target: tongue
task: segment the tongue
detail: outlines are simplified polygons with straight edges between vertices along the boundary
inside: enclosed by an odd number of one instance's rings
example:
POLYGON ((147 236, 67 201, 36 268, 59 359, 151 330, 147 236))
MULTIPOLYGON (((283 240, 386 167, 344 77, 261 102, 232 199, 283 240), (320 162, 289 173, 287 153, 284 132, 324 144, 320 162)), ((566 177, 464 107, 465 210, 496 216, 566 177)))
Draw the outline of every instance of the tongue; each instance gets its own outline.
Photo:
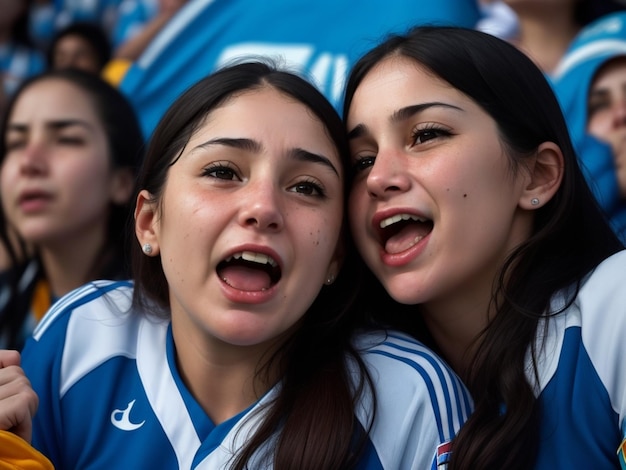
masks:
POLYGON ((429 230, 421 224, 408 224, 397 233, 388 239, 385 245, 385 251, 391 254, 397 254, 410 248, 420 241, 423 237, 427 235, 429 230))
POLYGON ((263 270, 241 266, 227 266, 221 270, 220 277, 230 286, 243 291, 259 291, 267 289, 271 286, 271 280, 269 274, 263 270))

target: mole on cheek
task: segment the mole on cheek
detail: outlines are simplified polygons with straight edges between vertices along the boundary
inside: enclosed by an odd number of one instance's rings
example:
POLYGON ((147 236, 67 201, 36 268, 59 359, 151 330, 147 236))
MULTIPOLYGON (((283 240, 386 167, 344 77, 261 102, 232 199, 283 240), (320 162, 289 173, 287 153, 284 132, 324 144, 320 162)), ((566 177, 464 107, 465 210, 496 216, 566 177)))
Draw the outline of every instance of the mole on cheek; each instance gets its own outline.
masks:
POLYGON ((467 194, 463 194, 463 198, 467 198, 467 194))

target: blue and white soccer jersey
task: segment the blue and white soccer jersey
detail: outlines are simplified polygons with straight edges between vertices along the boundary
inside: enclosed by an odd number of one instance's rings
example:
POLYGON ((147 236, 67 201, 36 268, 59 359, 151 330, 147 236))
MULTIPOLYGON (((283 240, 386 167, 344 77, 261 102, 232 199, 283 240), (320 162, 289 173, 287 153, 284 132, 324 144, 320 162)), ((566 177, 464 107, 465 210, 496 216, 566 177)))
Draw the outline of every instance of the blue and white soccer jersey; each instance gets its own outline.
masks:
MULTIPOLYGON (((33 423, 33 445, 49 457, 58 469, 98 468, 223 469, 264 415, 251 413, 273 397, 280 385, 269 391, 259 402, 223 423, 215 426, 187 389, 177 371, 170 322, 131 309, 132 283, 100 281, 84 286, 61 299, 44 318, 23 351, 23 367, 40 399, 39 409, 33 423)), ((408 336, 392 333, 388 336, 378 332, 358 336, 357 343, 375 383, 378 408, 368 447, 359 469, 440 469, 445 467, 447 444, 471 412, 471 400, 456 376, 431 352, 408 336), (438 455, 443 465, 437 468, 438 455)), ((367 394, 357 406, 356 415, 364 427, 371 412, 371 397, 367 394)), ((266 468, 253 460, 250 468, 266 468)))
MULTIPOLYGON (((610 257, 597 267, 586 281, 573 304, 562 313, 549 319, 545 336, 537 341, 540 346, 538 395, 542 413, 538 462, 535 468, 539 470, 560 468, 583 469, 620 469, 617 451, 626 434, 626 319, 626 250, 610 257)), ((563 296, 554 299, 554 306, 562 305, 563 296)), ((540 333, 544 325, 540 325, 540 333)))

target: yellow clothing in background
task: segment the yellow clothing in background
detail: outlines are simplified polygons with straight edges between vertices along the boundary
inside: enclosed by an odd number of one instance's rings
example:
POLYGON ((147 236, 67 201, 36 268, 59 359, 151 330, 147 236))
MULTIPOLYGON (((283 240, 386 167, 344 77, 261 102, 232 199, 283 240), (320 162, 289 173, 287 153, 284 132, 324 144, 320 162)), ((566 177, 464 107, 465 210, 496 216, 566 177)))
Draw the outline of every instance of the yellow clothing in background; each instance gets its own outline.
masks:
POLYGON ((0 431, 0 470, 54 470, 52 463, 42 454, 20 437, 8 431, 0 431))

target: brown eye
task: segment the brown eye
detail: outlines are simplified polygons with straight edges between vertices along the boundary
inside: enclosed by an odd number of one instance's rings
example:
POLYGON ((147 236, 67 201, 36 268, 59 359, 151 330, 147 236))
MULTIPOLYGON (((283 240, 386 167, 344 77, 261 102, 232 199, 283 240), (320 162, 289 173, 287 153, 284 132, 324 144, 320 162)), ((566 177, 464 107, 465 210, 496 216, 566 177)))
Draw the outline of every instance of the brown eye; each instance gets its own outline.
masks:
POLYGON ((301 181, 294 185, 290 189, 291 191, 305 195, 317 197, 321 197, 325 196, 325 192, 321 185, 313 181, 301 181))
POLYGON ((233 181, 241 181, 238 175, 236 170, 229 165, 221 162, 216 162, 211 164, 207 167, 202 170, 202 176, 206 176, 222 180, 233 181))
POLYGON ((353 169, 356 174, 357 173, 364 171, 373 166, 376 158, 375 156, 371 156, 367 157, 363 157, 356 159, 355 164, 354 162, 353 169))
POLYGON ((427 127, 429 128, 417 129, 413 132, 411 137, 413 145, 417 145, 422 144, 435 139, 443 137, 448 137, 452 135, 449 130, 437 127, 427 127))

